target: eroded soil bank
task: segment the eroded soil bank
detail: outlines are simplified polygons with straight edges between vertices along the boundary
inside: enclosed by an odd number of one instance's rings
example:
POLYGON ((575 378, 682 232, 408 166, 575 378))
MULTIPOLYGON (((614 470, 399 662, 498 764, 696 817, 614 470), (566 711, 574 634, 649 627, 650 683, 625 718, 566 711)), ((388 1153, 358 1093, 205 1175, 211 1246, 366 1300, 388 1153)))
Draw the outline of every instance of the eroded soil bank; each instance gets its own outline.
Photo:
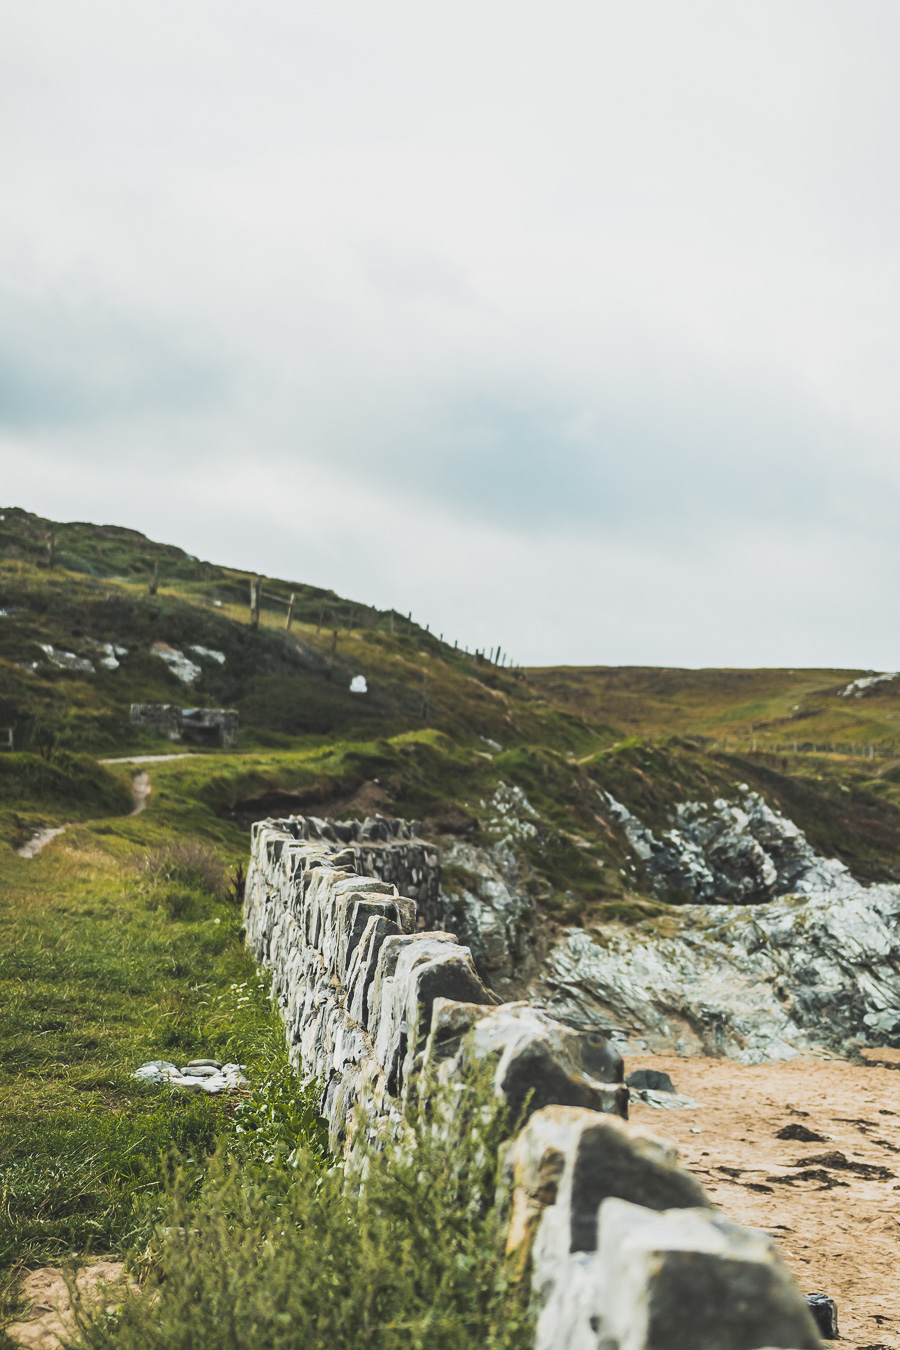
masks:
POLYGON ((696 1099, 696 1109, 661 1110, 633 1102, 630 1118, 641 1127, 677 1144, 683 1164, 698 1177, 723 1211, 738 1222, 765 1230, 775 1239, 805 1293, 826 1292, 838 1302, 841 1345, 850 1350, 900 1350, 900 1071, 900 1051, 869 1051, 870 1056, 896 1063, 897 1069, 837 1060, 800 1059, 784 1063, 744 1066, 734 1061, 669 1055, 628 1056, 626 1068, 652 1067, 668 1071, 678 1092, 696 1099), (796 1138, 776 1137, 790 1127, 796 1138), (804 1131, 823 1139, 806 1139, 804 1131))

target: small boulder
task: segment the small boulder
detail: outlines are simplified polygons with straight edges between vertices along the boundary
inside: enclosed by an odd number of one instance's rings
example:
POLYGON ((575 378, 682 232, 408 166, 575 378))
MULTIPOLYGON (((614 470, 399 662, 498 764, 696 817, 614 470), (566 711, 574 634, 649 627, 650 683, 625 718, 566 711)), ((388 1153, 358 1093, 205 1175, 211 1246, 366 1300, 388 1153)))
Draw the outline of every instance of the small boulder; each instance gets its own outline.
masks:
POLYGON ((812 1294, 806 1296, 806 1301, 820 1332, 825 1338, 830 1340, 839 1339, 840 1335, 838 1328, 837 1307, 835 1301, 825 1294, 812 1294))
POLYGON ((654 1091, 674 1093, 676 1090, 670 1077, 666 1072, 648 1068, 642 1068, 634 1071, 625 1078, 626 1086, 638 1089, 647 1089, 654 1091))

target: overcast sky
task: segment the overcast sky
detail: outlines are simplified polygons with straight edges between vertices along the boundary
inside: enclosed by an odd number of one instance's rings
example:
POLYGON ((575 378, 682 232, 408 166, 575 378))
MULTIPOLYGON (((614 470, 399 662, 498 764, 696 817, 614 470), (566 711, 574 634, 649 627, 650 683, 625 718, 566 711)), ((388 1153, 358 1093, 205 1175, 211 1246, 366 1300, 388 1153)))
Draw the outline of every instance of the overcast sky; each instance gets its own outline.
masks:
POLYGON ((319 584, 415 616, 463 644, 503 647, 524 662, 900 667, 900 377, 900 9, 895 0, 555 0, 552 5, 509 0, 327 0, 31 0, 3 7, 0 38, 0 502, 55 517, 127 524, 207 558, 319 584))

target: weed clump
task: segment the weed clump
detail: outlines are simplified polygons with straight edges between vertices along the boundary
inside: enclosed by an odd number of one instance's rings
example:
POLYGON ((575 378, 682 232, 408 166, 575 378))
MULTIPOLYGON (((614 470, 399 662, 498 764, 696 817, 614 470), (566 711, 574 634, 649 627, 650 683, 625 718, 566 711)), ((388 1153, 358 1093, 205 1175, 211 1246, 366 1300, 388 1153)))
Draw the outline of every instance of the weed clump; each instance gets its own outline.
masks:
POLYGON ((176 839, 147 853, 140 868, 139 884, 146 906, 152 910, 161 910, 172 920, 185 920, 203 917, 210 901, 224 900, 227 895, 228 880, 226 870, 217 854, 198 839, 176 839))

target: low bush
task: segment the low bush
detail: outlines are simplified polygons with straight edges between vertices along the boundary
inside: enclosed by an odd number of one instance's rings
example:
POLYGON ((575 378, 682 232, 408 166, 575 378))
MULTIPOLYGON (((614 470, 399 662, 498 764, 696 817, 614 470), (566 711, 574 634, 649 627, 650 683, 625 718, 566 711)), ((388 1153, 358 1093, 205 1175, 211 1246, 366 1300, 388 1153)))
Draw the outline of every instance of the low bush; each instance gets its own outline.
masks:
POLYGON ((226 870, 218 855, 199 840, 192 838, 172 840, 164 846, 153 850, 146 855, 142 868, 143 875, 153 883, 180 884, 217 898, 224 897, 226 882, 226 870))
POLYGON ((146 1255, 144 1288, 113 1314, 79 1310, 79 1345, 85 1350, 230 1350, 259 1345, 273 1350, 525 1350, 534 1336, 526 1281, 516 1280, 504 1257, 505 1214, 498 1200, 498 1146, 507 1126, 495 1099, 483 1092, 463 1131, 452 1126, 453 1100, 446 1092, 395 1138, 359 1144, 350 1172, 324 1158, 313 1131, 302 1130, 299 1146, 268 1151, 268 1162, 236 1140, 222 1147, 206 1168, 183 1165, 146 1255))
POLYGON ((211 901, 227 899, 228 893, 228 879, 225 867, 216 853, 197 839, 186 838, 172 841, 146 854, 139 871, 139 886, 148 909, 163 911, 171 920, 188 921, 205 918, 211 901))

